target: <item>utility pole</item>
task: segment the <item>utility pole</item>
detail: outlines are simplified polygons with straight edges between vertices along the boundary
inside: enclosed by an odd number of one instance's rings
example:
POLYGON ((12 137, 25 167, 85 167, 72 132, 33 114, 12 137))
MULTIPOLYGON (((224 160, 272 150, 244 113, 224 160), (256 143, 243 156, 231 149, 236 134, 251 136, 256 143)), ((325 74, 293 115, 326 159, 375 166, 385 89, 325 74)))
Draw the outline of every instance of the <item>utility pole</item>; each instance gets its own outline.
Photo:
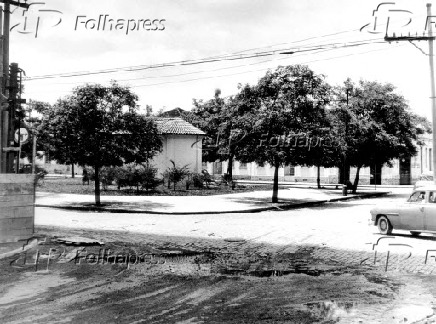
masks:
POLYGON ((6 19, 2 19, 6 16, 5 12, 9 11, 10 7, 4 10, 1 6, 0 21, 0 29, 3 27, 1 35, 1 49, 0 54, 1 58, 0 71, 0 94, 1 98, 0 109, 0 173, 7 173, 6 161, 7 153, 2 149, 8 146, 7 139, 8 141, 9 115, 7 101, 7 94, 6 90, 7 78, 9 72, 8 65, 8 49, 9 35, 9 26, 6 26, 6 19))
MULTIPOLYGON (((433 42, 434 40, 433 35, 432 24, 427 20, 429 30, 429 61, 430 67, 431 89, 432 116, 433 130, 432 134, 433 146, 432 154, 433 174, 433 179, 436 184, 436 100, 435 81, 433 51, 433 42)), ((427 19, 431 16, 431 3, 427 3, 427 19)))
POLYGON ((432 122, 433 126, 432 137, 433 142, 432 147, 432 156, 433 178, 436 185, 436 99, 435 80, 434 63, 433 54, 434 56, 433 44, 434 40, 432 24, 430 20, 432 16, 431 9, 431 3, 427 3, 427 17, 426 24, 425 28, 428 29, 428 36, 422 35, 424 36, 409 36, 404 36, 396 37, 394 33, 392 37, 385 36, 385 40, 389 42, 394 41, 422 41, 420 40, 428 41, 429 47, 429 58, 430 70, 431 92, 431 100, 432 122))
MULTIPOLYGON (((18 63, 12 63, 10 67, 9 86, 7 87, 9 94, 9 119, 8 142, 8 147, 11 148, 15 146, 14 140, 15 134, 15 129, 19 129, 22 125, 17 124, 16 118, 17 100, 16 102, 18 91, 18 63)), ((19 166, 19 158, 20 152, 18 149, 18 152, 14 151, 10 151, 7 156, 7 172, 9 173, 13 172, 14 168, 14 158, 16 158, 16 165, 19 166)), ((18 143, 18 148, 20 147, 20 143, 18 143)), ((18 173, 18 167, 15 171, 18 173)))
POLYGON ((12 118, 14 115, 11 105, 8 105, 8 100, 15 99, 9 97, 10 93, 9 84, 9 41, 11 5, 28 9, 30 5, 26 3, 22 3, 18 1, 10 0, 0 0, 0 3, 4 3, 4 9, 0 7, 1 11, 0 16, 0 94, 0 173, 13 173, 13 163, 14 155, 16 152, 12 147, 11 142, 14 138, 14 119, 12 118))

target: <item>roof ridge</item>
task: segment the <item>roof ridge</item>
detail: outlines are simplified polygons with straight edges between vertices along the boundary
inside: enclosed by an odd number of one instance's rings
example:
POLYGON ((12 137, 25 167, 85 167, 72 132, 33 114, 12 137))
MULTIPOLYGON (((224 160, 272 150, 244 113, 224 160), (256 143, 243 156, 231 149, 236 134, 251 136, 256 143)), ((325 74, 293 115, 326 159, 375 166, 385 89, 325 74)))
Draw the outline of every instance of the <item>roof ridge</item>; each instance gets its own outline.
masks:
POLYGON ((206 135, 203 131, 193 125, 182 118, 178 117, 154 117, 154 116, 150 118, 155 119, 159 134, 170 134, 191 135, 206 135))

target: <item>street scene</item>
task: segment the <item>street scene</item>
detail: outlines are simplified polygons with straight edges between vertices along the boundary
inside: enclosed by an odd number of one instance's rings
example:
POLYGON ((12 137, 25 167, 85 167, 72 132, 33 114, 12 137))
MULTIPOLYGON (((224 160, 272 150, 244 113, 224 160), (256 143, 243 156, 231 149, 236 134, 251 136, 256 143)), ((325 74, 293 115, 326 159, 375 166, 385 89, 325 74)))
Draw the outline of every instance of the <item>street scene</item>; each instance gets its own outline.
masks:
POLYGON ((216 0, 73 1, 48 0, 44 2, 0 0, 0 323, 266 323, 436 323, 436 86, 434 68, 434 45, 436 29, 436 2, 403 0, 394 2, 334 0, 330 2, 283 0, 216 0))
POLYGON ((37 206, 35 218, 37 234, 33 242, 27 243, 25 256, 21 253, 2 260, 2 319, 6 322, 32 323, 41 321, 56 322, 62 317, 71 322, 92 322, 219 323, 223 322, 344 323, 425 323, 436 320, 433 310, 436 288, 433 280, 436 269, 436 242, 432 236, 412 237, 408 232, 398 231, 392 236, 382 236, 369 220, 368 209, 378 203, 395 205, 407 198, 410 188, 391 188, 391 194, 375 198, 344 200, 282 211, 273 210, 254 213, 242 213, 173 215, 101 212, 90 217, 89 213, 37 206), (130 265, 124 260, 129 253, 130 265))

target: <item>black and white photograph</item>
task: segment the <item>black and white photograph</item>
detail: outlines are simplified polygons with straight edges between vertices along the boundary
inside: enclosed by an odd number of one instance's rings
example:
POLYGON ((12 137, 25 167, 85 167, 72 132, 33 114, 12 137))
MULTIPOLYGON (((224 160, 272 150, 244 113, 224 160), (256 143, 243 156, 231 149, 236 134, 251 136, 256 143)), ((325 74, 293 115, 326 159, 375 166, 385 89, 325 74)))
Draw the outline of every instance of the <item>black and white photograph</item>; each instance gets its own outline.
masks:
POLYGON ((436 324, 436 86, 435 81, 436 1, 322 0, 62 0, 0 0, 0 324, 88 323, 157 324, 361 324, 436 324))

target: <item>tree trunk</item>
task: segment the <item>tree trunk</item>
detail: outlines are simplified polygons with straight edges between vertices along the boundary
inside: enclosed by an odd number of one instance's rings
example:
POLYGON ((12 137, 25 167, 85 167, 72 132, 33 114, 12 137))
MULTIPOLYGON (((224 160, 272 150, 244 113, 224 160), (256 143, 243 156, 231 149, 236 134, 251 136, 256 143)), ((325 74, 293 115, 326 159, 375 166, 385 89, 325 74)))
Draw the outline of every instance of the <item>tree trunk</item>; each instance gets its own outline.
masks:
POLYGON ((356 172, 356 174, 353 186, 352 193, 355 194, 356 194, 356 192, 359 180, 359 175, 361 167, 362 166, 358 166, 356 172))
POLYGON ((318 164, 317 169, 317 188, 319 189, 321 188, 320 183, 320 167, 318 164))
POLYGON ((347 164, 342 164, 339 168, 339 182, 340 184, 344 184, 346 185, 349 180, 350 174, 350 166, 347 164))
POLYGON ((232 175, 233 155, 234 154, 230 154, 229 156, 227 169, 228 179, 228 185, 231 186, 231 189, 234 190, 234 187, 232 175))
POLYGON ((229 156, 227 170, 228 177, 229 181, 232 181, 232 170, 233 158, 233 154, 230 154, 229 156))
POLYGON ((74 163, 71 164, 72 168, 72 178, 75 178, 74 169, 74 163))
POLYGON ((99 167, 97 166, 94 167, 95 173, 95 202, 96 206, 101 206, 100 197, 100 186, 99 171, 99 167))
POLYGON ((272 203, 277 203, 278 201, 278 176, 279 164, 277 163, 275 163, 274 168, 274 175, 273 190, 272 199, 272 203))

